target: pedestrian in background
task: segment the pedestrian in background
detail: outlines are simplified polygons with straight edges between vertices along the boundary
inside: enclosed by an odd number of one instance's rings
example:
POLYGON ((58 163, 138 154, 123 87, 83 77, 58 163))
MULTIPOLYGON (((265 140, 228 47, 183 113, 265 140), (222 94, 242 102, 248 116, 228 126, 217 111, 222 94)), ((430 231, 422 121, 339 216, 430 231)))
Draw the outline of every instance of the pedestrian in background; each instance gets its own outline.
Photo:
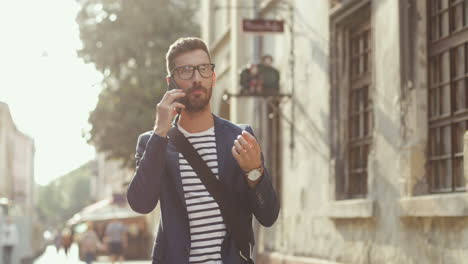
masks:
POLYGON ((105 242, 110 255, 112 263, 119 261, 119 262, 124 260, 124 250, 127 246, 127 229, 125 225, 121 221, 113 220, 107 226, 105 232, 105 242))
POLYGON ((54 244, 56 248, 57 254, 58 254, 61 247, 62 241, 61 233, 58 231, 56 231, 54 240, 54 244))
POLYGON ((95 260, 96 260, 97 252, 102 246, 101 242, 98 237, 95 231, 91 222, 90 221, 87 225, 87 231, 81 236, 80 243, 80 251, 83 252, 85 263, 90 264, 95 260))
POLYGON ((18 230, 16 226, 13 222, 11 216, 8 216, 5 224, 1 229, 0 238, 0 242, 2 246, 3 254, 3 262, 1 263, 7 264, 11 264, 12 262, 13 253, 15 248, 18 244, 18 230))
POLYGON ((71 230, 67 227, 62 230, 62 236, 61 240, 62 246, 65 252, 65 255, 68 256, 68 253, 70 248, 73 241, 73 235, 71 230))

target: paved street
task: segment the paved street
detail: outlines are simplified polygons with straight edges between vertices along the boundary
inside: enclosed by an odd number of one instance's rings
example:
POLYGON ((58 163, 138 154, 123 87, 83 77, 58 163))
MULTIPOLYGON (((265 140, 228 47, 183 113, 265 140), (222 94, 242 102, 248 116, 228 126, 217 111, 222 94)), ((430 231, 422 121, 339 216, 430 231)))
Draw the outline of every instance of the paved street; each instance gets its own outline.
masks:
MULTIPOLYGON (((58 253, 53 245, 48 246, 42 256, 35 260, 34 264, 56 264, 69 263, 71 264, 80 263, 80 264, 85 263, 79 260, 78 255, 78 248, 76 244, 73 244, 67 257, 62 248, 58 253)), ((94 263, 98 264, 111 263, 107 257, 101 257, 94 263)), ((126 261, 123 263, 130 264, 149 264, 151 261, 126 261)))

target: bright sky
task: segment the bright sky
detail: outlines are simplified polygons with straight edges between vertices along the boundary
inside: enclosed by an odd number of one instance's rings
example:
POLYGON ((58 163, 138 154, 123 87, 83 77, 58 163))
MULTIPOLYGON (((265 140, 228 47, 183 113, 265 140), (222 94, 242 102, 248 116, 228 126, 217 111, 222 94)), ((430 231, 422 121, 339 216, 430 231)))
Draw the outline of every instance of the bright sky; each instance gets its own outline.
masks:
POLYGON ((89 130, 88 118, 89 112, 93 110, 97 102, 102 75, 90 64, 86 64, 75 54, 80 45, 78 26, 75 21, 78 5, 75 0, 12 0, 14 1, 0 1, 0 100, 8 104, 14 121, 18 129, 34 138, 36 150, 35 163, 35 179, 37 183, 43 185, 94 158, 94 148, 86 143, 81 132, 89 130))

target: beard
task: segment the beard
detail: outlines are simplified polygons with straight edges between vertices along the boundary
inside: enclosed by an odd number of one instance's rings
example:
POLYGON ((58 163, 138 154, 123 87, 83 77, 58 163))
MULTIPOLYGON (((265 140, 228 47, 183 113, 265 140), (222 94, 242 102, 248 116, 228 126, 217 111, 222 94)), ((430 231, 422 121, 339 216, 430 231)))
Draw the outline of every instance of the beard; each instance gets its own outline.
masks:
POLYGON ((180 102, 185 105, 185 111, 193 113, 200 112, 204 110, 205 110, 208 105, 212 95, 212 89, 209 89, 200 85, 196 85, 184 90, 184 91, 187 95, 180 99, 180 102), (194 94, 194 92, 199 92, 197 91, 202 91, 202 93, 194 94))

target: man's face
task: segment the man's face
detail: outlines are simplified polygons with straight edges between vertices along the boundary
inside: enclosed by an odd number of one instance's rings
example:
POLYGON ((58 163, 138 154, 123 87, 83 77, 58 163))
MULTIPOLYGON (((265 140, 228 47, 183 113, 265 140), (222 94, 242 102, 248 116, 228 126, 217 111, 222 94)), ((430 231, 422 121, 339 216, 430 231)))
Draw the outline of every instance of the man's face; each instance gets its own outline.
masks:
MULTIPOLYGON (((212 89, 215 83, 216 79, 214 72, 211 77, 205 78, 201 76, 198 70, 195 71, 191 79, 185 80, 181 79, 177 72, 172 73, 177 84, 186 94, 186 96, 180 99, 180 102, 186 106, 185 111, 192 112, 199 112, 205 110, 208 105, 212 95, 212 89)), ((209 64, 211 63, 207 54, 202 50, 189 51, 178 56, 174 60, 175 68, 188 65, 192 66, 196 66, 204 64, 209 64)))
POLYGON ((272 59, 269 57, 265 57, 263 60, 263 64, 269 66, 273 65, 272 64, 272 59))

